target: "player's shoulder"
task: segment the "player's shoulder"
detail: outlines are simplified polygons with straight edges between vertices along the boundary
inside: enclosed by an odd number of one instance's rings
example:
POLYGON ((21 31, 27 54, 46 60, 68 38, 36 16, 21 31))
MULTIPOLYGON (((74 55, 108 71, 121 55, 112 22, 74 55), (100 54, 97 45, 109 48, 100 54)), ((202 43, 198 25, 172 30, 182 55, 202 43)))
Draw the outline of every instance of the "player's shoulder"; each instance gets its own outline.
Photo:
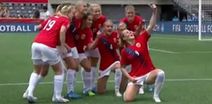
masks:
POLYGON ((107 19, 105 15, 101 15, 100 18, 100 19, 105 20, 107 19))

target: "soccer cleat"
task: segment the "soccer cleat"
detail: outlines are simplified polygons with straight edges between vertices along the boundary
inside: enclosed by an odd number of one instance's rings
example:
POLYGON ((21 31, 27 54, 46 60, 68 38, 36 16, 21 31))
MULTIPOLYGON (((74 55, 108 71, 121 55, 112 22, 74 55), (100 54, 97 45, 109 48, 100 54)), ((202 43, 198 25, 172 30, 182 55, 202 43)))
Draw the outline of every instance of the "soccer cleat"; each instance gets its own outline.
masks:
POLYGON ((95 96, 95 93, 90 90, 91 91, 88 91, 84 93, 83 94, 87 96, 95 96))
POLYGON ((156 103, 160 103, 161 101, 159 97, 160 96, 153 96, 153 98, 156 103))
POLYGON ((53 96, 52 101, 52 102, 57 103, 65 103, 69 102, 69 100, 62 97, 57 98, 53 96))
POLYGON ((144 94, 144 90, 143 87, 140 87, 139 92, 139 94, 144 94))
POLYGON ((116 91, 115 94, 117 97, 121 97, 123 95, 118 91, 116 91))
POLYGON ((72 91, 70 91, 65 97, 65 98, 70 99, 80 99, 82 97, 76 93, 72 91))
POLYGON ((28 103, 35 103, 37 99, 37 97, 31 96, 27 96, 28 103))
POLYGON ((22 98, 27 99, 28 91, 26 90, 23 95, 22 98))
POLYGON ((96 93, 97 92, 97 88, 95 87, 93 87, 92 90, 93 93, 96 93))
POLYGON ((147 85, 148 90, 149 92, 153 92, 154 90, 154 85, 147 85))

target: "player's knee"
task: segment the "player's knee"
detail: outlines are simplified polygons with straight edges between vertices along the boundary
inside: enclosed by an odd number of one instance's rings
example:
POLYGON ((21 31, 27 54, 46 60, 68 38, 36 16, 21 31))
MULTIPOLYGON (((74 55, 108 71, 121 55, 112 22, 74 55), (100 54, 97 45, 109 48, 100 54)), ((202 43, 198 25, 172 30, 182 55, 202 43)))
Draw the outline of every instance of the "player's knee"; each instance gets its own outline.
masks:
POLYGON ((165 77, 165 72, 162 70, 161 69, 158 73, 158 76, 165 77))
POLYGON ((132 102, 134 99, 132 96, 126 95, 125 92, 123 98, 124 102, 132 102))
POLYGON ((165 79, 165 72, 162 70, 160 70, 157 74, 157 76, 160 81, 164 81, 165 79))

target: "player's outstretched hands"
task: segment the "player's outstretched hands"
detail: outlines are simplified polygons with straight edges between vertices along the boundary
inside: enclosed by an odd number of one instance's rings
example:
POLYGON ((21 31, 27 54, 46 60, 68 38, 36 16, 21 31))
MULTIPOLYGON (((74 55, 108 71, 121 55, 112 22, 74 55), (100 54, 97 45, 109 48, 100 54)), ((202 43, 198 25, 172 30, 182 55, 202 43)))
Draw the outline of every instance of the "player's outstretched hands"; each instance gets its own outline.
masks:
POLYGON ((151 2, 150 7, 154 10, 158 9, 157 8, 156 4, 152 3, 151 2))

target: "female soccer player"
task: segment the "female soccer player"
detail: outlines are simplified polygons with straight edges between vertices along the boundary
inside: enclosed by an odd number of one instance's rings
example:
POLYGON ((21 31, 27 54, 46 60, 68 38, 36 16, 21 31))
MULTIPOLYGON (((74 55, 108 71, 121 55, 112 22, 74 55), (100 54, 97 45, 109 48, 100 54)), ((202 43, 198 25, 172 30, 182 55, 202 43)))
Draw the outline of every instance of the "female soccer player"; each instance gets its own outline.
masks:
POLYGON ((128 30, 133 31, 135 32, 137 29, 139 25, 143 25, 144 20, 143 19, 141 16, 136 15, 135 7, 131 5, 127 5, 125 8, 125 17, 121 19, 121 22, 124 22, 126 25, 128 30))
POLYGON ((90 96, 94 96, 95 94, 92 90, 92 79, 91 66, 90 59, 89 61, 87 53, 84 49, 84 47, 85 47, 90 44, 93 41, 92 36, 93 38, 93 33, 90 27, 91 27, 91 26, 93 22, 93 16, 89 13, 88 13, 81 19, 83 20, 82 23, 81 28, 77 29, 75 36, 75 41, 77 42, 75 42, 77 49, 79 53, 79 58, 80 64, 84 69, 82 71, 82 78, 84 83, 83 86, 83 93, 86 95, 90 96))
POLYGON ((124 74, 129 80, 129 82, 126 89, 124 93, 124 101, 129 102, 134 100, 137 93, 138 93, 139 89, 144 83, 149 84, 153 84, 153 82, 155 87, 154 91, 153 98, 155 102, 161 102, 159 95, 160 92, 165 80, 165 75, 163 70, 156 68, 155 67, 152 62, 149 54, 148 47, 148 41, 151 35, 150 34, 154 27, 156 23, 157 12, 157 8, 155 4, 151 4, 151 7, 153 11, 150 21, 149 25, 146 30, 142 31, 138 37, 136 39, 133 32, 128 30, 124 30, 122 36, 122 41, 123 41, 129 44, 129 46, 123 49, 121 53, 121 67, 122 71, 124 74), (128 73, 125 68, 125 66, 131 64, 132 68, 130 72, 128 73))
POLYGON ((118 46, 118 37, 119 39, 118 33, 113 31, 113 24, 111 20, 106 20, 106 21, 103 26, 103 31, 99 37, 90 45, 88 49, 93 49, 97 47, 99 50, 101 59, 100 62, 99 76, 97 82, 97 93, 102 94, 104 94, 106 90, 106 87, 107 81, 109 77, 111 71, 114 71, 115 73, 115 93, 118 97, 122 96, 120 92, 119 91, 121 79, 121 75, 122 75, 120 68, 120 64, 119 57, 117 52, 118 46))
POLYGON ((54 84, 54 93, 52 99, 53 102, 68 102, 69 100, 63 98, 61 95, 63 84, 64 73, 63 71, 61 59, 59 55, 59 50, 55 47, 59 45, 60 45, 60 47, 62 54, 66 54, 67 51, 65 41, 65 35, 66 31, 70 24, 69 23, 70 21, 68 16, 72 16, 71 6, 67 5, 62 8, 61 12, 61 16, 56 16, 58 15, 49 18, 41 24, 42 28, 42 29, 37 36, 36 36, 32 45, 32 59, 35 70, 36 71, 31 74, 29 85, 27 91, 27 100, 32 103, 36 101, 36 97, 33 96, 33 93, 38 81, 39 74, 45 69, 47 70, 48 69, 48 65, 51 65, 54 71, 55 71, 54 84))
MULTIPOLYGON (((90 6, 91 12, 93 16, 93 23, 91 28, 93 32, 93 39, 94 41, 97 35, 98 32, 100 34, 102 31, 101 30, 105 21, 106 21, 106 16, 103 15, 102 12, 101 6, 98 4, 91 4, 90 6)), ((99 52, 97 48, 95 49, 91 50, 90 49, 88 53, 89 53, 88 55, 91 62, 92 67, 91 68, 93 78, 92 79, 93 86, 92 87, 93 91, 96 91, 96 86, 95 81, 97 80, 96 75, 97 77, 96 73, 97 75, 97 67, 99 66, 97 66, 99 58, 99 52)))
MULTIPOLYGON (((139 28, 140 25, 141 27, 144 23, 144 21, 142 17, 138 15, 136 15, 136 11, 134 6, 132 5, 127 5, 125 8, 125 17, 121 19, 120 25, 121 23, 125 23, 126 24, 126 28, 131 31, 135 32, 139 31, 140 26, 139 28)), ((139 91, 139 94, 144 94, 143 86, 142 86, 139 91)), ((127 85, 123 85, 124 82, 123 81, 126 81, 123 79, 127 79, 123 76, 122 84, 122 88, 123 87, 127 85)), ((139 33, 135 33, 136 38, 137 36, 138 34, 139 36, 139 33)), ((128 66, 128 70, 130 70, 130 66, 128 66)), ((126 43, 125 45, 127 45, 126 43)))

